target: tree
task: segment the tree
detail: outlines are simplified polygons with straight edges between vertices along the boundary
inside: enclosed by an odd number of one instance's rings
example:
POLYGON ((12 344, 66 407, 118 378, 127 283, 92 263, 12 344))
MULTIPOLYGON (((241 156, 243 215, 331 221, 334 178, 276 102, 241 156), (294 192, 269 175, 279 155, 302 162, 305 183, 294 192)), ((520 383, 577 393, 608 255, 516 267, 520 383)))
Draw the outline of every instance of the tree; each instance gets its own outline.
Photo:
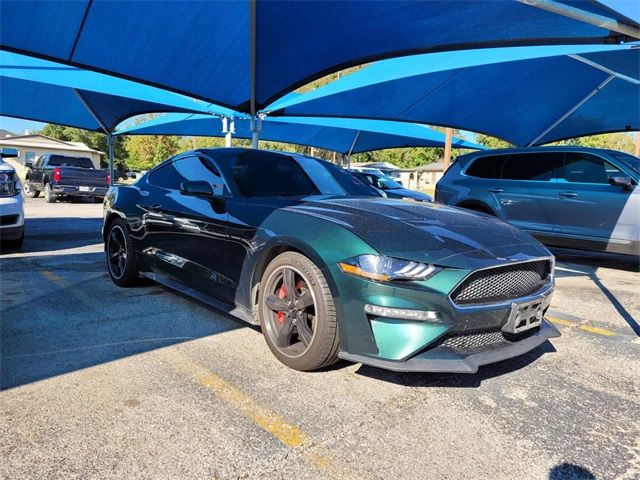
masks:
POLYGON ((159 163, 175 155, 181 151, 180 146, 180 138, 175 136, 137 135, 130 136, 126 143, 126 149, 128 153, 128 165, 135 170, 147 170, 153 167, 159 163))
POLYGON ((488 135, 480 134, 476 134, 475 142, 491 149, 512 148, 514 145, 506 141, 488 135))
MULTIPOLYGON (((39 133, 43 135, 63 141, 74 142, 82 142, 90 148, 103 152, 108 153, 108 147, 106 135, 102 133, 54 124, 46 124, 39 133)), ((126 139, 117 135, 114 151, 114 163, 119 168, 126 168, 127 160, 127 151, 125 148, 126 139)), ((104 156, 101 160, 101 165, 106 166, 108 162, 108 157, 104 156)))
POLYGON ((579 146, 595 148, 609 149, 623 151, 632 154, 634 153, 634 139, 627 133, 614 133, 610 134, 604 134, 581 137, 556 142, 550 145, 560 145, 579 146))

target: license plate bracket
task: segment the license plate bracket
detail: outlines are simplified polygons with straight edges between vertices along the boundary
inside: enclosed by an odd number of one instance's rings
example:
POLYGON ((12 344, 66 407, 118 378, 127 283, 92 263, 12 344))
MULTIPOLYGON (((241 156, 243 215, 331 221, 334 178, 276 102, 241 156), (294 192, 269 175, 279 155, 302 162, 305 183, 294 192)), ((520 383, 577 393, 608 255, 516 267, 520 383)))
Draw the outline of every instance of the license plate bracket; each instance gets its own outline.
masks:
POLYGON ((502 331, 514 334, 517 334, 537 327, 541 325, 544 317, 545 312, 550 303, 550 296, 542 296, 533 300, 517 303, 512 303, 508 321, 503 327, 502 331))

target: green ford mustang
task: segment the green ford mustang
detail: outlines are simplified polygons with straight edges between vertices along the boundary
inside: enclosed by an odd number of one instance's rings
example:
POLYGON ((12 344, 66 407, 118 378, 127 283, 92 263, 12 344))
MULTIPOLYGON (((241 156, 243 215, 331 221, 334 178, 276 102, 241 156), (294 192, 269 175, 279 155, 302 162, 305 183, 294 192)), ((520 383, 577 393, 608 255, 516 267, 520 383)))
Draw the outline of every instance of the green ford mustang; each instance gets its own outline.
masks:
POLYGON ((477 366, 521 355, 560 333, 544 319, 554 287, 554 259, 546 248, 527 234, 489 216, 447 206, 378 197, 377 192, 333 164, 300 155, 242 149, 194 150, 165 161, 131 186, 112 187, 105 198, 103 230, 109 275, 115 283, 126 288, 144 275, 252 323, 260 324, 270 350, 285 364, 298 370, 311 370, 331 364, 339 358, 400 371, 476 372, 477 366))

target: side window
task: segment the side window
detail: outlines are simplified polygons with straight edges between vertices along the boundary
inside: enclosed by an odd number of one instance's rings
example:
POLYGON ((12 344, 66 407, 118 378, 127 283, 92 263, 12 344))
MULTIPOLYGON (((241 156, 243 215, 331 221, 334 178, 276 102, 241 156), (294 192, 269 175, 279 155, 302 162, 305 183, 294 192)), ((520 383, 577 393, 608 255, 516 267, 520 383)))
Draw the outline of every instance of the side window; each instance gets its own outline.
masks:
POLYGON ((554 169, 559 166, 562 158, 561 154, 551 152, 547 153, 511 154, 503 167, 502 174, 502 178, 507 180, 549 181, 553 176, 554 169))
POLYGON ((172 162, 163 166, 162 166, 150 173, 148 182, 156 186, 169 189, 178 190, 183 179, 178 177, 177 172, 174 167, 172 162))
POLYGON ((621 174, 619 169, 602 158, 594 155, 583 153, 566 153, 563 172, 563 177, 565 181, 575 183, 608 184, 609 177, 621 174))
POLYGON ((466 169, 465 174, 472 177, 491 179, 499 179, 501 176, 502 167, 508 156, 509 155, 494 155, 492 156, 480 157, 474 160, 470 166, 466 169))
POLYGON ((181 178, 181 182, 185 180, 192 181, 207 181, 212 187, 215 195, 224 195, 226 191, 224 182, 216 167, 212 163, 206 159, 198 157, 187 157, 174 162, 173 165, 178 174, 181 178))

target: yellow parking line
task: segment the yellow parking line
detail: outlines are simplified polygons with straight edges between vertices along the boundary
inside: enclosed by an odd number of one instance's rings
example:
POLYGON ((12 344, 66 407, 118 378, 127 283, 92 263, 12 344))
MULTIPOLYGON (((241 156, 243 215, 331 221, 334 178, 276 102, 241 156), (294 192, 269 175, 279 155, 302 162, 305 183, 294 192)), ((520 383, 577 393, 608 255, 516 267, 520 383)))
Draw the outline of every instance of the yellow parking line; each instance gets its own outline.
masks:
POLYGON ((546 319, 552 323, 569 327, 576 327, 581 330, 605 336, 612 336, 616 335, 615 332, 605 329, 597 327, 593 327, 588 325, 583 325, 576 322, 558 318, 547 316, 546 319))
POLYGON ((580 325, 578 328, 582 330, 601 335, 608 336, 614 336, 615 334, 614 332, 604 329, 596 327, 592 327, 587 325, 580 325))
POLYGON ((46 270, 42 270, 41 273, 49 280, 55 283, 61 284, 66 283, 64 279, 58 275, 50 271, 46 270))
POLYGON ((359 477, 346 468, 337 466, 334 458, 327 452, 315 443, 308 434, 276 413, 261 405, 245 393, 218 375, 208 370, 179 353, 174 346, 161 351, 164 358, 179 372, 188 374, 194 381, 211 392, 228 405, 237 410, 254 423, 277 439, 286 446, 300 452, 307 461, 330 477, 342 479, 359 477))
POLYGON ((60 287, 67 289, 67 293, 72 297, 82 303, 87 307, 91 309, 99 310, 101 306, 97 300, 84 293, 81 288, 72 289, 72 284, 61 276, 48 270, 40 270, 40 273, 46 278, 60 287))

